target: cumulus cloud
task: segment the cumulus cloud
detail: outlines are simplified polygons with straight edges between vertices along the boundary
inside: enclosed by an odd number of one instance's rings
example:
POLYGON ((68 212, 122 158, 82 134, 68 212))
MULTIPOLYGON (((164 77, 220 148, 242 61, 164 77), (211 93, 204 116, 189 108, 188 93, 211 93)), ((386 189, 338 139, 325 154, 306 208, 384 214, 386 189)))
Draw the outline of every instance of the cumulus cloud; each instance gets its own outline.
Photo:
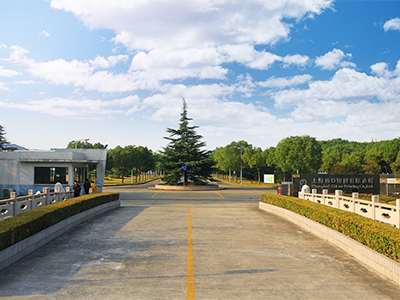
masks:
POLYGON ((383 27, 385 31, 394 30, 399 30, 400 32, 400 18, 397 17, 390 20, 386 21, 383 27))
POLYGON ((19 75, 21 75, 21 73, 13 70, 8 69, 4 69, 4 67, 2 66, 0 66, 0 77, 13 77, 19 75))
POLYGON ((265 88, 285 88, 303 84, 310 82, 312 78, 312 76, 308 74, 303 74, 305 75, 297 75, 292 77, 282 78, 278 78, 272 77, 265 81, 261 82, 257 82, 258 85, 265 88))
POLYGON ((43 100, 34 100, 23 103, 0 102, 0 106, 10 108, 16 108, 29 111, 44 113, 61 117, 84 117, 102 115, 114 115, 112 114, 126 115, 131 113, 140 109, 140 101, 139 97, 135 95, 136 96, 129 96, 124 98, 105 101, 103 100, 79 99, 73 99, 55 98, 43 100))
POLYGON ((54 8, 65 10, 73 13, 91 28, 107 28, 113 30, 117 33, 115 41, 123 44, 132 49, 151 50, 157 48, 189 48, 198 46, 245 43, 256 44, 271 44, 288 37, 291 25, 287 20, 291 18, 299 19, 321 13, 332 5, 332 0, 297 1, 299 0, 279 1, 271 0, 259 1, 255 0, 241 1, 223 0, 219 1, 197 0, 190 1, 178 0, 160 2, 155 0, 137 1, 103 1, 100 6, 97 0, 80 1, 76 0, 52 0, 50 5, 54 8))
POLYGON ((339 68, 340 67, 355 67, 355 64, 348 61, 344 61, 347 59, 351 59, 353 55, 349 54, 345 54, 342 50, 338 49, 333 49, 333 50, 329 52, 322 56, 317 57, 315 60, 315 64, 319 67, 324 70, 334 70, 339 68))
MULTIPOLYGON (((387 112, 386 105, 392 108, 391 116, 396 116, 400 115, 400 77, 385 78, 385 77, 370 76, 364 73, 358 72, 352 69, 342 69, 337 71, 331 80, 321 81, 316 81, 309 83, 309 87, 305 89, 291 89, 277 92, 272 96, 275 101, 276 108, 294 108, 291 114, 295 121, 310 121, 332 119, 342 117, 346 119, 351 119, 360 126, 365 125, 370 120, 375 119, 376 115, 373 111, 372 107, 378 110, 387 112)), ((385 70, 384 66, 379 66, 374 70, 385 70)), ((380 120, 386 122, 384 118, 380 120)))
POLYGON ((301 55, 298 54, 294 55, 288 55, 283 58, 284 67, 288 67, 294 65, 301 66, 305 67, 304 66, 308 64, 309 60, 309 57, 305 55, 301 55))

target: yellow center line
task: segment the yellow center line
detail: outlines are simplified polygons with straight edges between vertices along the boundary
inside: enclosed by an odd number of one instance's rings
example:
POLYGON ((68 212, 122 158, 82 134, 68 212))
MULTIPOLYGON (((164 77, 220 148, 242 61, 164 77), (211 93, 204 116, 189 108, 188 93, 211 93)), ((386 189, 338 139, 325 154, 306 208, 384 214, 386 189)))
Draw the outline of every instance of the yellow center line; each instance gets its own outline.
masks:
POLYGON ((225 197, 224 197, 218 192, 215 193, 218 195, 223 199, 225 199, 225 197))
POLYGON ((192 232, 191 211, 190 207, 188 207, 188 253, 187 258, 188 256, 187 265, 187 299, 190 300, 194 300, 195 298, 194 285, 194 278, 193 257, 193 253, 192 232))
POLYGON ((159 191, 150 198, 153 198, 159 193, 161 192, 159 191))

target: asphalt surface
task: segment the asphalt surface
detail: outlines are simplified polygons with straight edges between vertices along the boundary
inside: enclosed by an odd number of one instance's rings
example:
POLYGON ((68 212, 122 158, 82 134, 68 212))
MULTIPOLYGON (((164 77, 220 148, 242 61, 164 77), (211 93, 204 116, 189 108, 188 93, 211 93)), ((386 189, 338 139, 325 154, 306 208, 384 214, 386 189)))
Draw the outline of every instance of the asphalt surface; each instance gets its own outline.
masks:
POLYGON ((105 191, 120 192, 122 207, 104 214, 77 227, 44 246, 34 253, 0 272, 0 299, 375 299, 400 299, 400 287, 369 269, 344 252, 287 221, 257 209, 261 193, 275 193, 275 191, 259 188, 249 188, 222 184, 228 189, 208 192, 171 192, 148 190, 154 183, 130 187, 107 187, 105 191))

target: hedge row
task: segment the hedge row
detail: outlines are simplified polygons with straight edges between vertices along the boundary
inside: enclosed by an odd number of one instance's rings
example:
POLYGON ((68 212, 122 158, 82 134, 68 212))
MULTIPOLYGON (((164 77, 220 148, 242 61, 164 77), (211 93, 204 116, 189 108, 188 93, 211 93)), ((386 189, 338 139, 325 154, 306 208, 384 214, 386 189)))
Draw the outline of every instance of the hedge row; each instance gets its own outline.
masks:
POLYGON ((361 216, 357 214, 337 209, 309 201, 293 197, 268 194, 261 195, 261 201, 273 205, 284 208, 297 213, 308 218, 331 228, 359 242, 384 255, 396 261, 400 262, 400 232, 398 228, 361 216))
POLYGON ((117 193, 102 193, 100 194, 92 194, 70 199, 26 212, 17 215, 0 221, 0 251, 26 238, 39 232, 44 229, 53 225, 67 218, 102 204, 118 200, 120 195, 117 193))

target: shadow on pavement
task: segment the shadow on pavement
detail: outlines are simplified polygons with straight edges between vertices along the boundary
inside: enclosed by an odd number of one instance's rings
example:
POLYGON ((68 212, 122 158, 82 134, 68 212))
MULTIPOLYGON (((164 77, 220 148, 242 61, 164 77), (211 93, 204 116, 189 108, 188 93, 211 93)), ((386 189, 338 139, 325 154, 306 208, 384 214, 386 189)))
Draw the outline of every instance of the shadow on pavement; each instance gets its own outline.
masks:
MULTIPOLYGON (((121 207, 103 214, 95 218, 81 224, 47 244, 0 272, 0 298, 13 296, 46 295, 52 294, 58 292, 73 279, 86 264, 111 260, 116 256, 120 259, 130 259, 124 250, 128 247, 146 247, 141 244, 137 245, 134 240, 118 237, 118 232, 128 223, 149 207, 147 206, 132 206, 130 207, 121 207)), ((138 251, 144 251, 147 249, 138 249, 138 251)))

